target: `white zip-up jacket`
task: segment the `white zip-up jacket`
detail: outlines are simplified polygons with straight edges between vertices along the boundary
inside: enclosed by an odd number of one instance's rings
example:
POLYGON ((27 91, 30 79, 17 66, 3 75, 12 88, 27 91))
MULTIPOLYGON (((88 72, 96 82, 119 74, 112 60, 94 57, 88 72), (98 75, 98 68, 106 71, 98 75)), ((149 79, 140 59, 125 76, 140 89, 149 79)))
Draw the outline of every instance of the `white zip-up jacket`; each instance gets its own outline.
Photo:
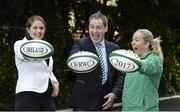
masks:
POLYGON ((20 51, 20 46, 24 43, 28 41, 25 37, 23 40, 19 40, 15 42, 14 47, 15 57, 15 61, 18 72, 18 78, 16 88, 16 94, 25 91, 31 91, 39 93, 42 93, 46 91, 48 87, 49 80, 49 78, 53 86, 53 84, 57 84, 58 82, 52 71, 53 69, 53 60, 51 56, 49 59, 49 65, 44 61, 46 60, 40 61, 29 61, 25 59, 24 58, 20 51))

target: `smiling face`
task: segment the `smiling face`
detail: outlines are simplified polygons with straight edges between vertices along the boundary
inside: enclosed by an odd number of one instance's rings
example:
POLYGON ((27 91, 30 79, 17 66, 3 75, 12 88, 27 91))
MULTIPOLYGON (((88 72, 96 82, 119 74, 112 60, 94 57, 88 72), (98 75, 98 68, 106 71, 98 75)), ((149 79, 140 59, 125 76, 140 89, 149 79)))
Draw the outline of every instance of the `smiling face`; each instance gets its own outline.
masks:
POLYGON ((36 20, 32 22, 31 26, 26 29, 29 34, 32 38, 32 39, 36 40, 34 39, 39 40, 44 38, 45 30, 45 26, 42 21, 38 20, 36 20))
POLYGON ((95 18, 91 20, 89 24, 89 33, 90 37, 93 42, 97 43, 101 42, 104 38, 104 36, 108 29, 107 26, 104 26, 103 21, 101 19, 97 19, 95 18))
POLYGON ((131 43, 133 50, 139 57, 143 56, 143 54, 145 54, 148 50, 149 52, 149 43, 145 43, 144 39, 144 35, 140 32, 136 31, 138 32, 135 32, 132 38, 132 42, 131 43))

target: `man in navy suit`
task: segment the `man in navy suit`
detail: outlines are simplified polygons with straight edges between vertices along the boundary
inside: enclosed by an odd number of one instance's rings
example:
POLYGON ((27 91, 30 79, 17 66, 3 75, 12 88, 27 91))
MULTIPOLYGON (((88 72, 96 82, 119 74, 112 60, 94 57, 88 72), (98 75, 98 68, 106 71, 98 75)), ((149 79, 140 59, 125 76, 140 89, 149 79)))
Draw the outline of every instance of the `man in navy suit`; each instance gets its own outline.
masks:
POLYGON ((89 37, 84 37, 78 40, 75 40, 74 44, 70 53, 70 55, 71 55, 79 51, 87 51, 91 52, 95 54, 101 58, 98 53, 98 49, 100 49, 95 45, 100 44, 102 45, 100 47, 102 55, 103 65, 101 64, 94 70, 92 72, 86 73, 77 74, 77 75, 74 87, 71 94, 70 101, 70 107, 74 110, 79 110, 83 111, 88 110, 112 110, 112 106, 115 99, 121 99, 122 91, 123 90, 124 78, 125 75, 121 72, 114 69, 111 65, 108 59, 109 54, 113 51, 119 49, 119 46, 116 44, 108 41, 104 39, 105 34, 108 30, 108 21, 106 16, 99 12, 96 13, 90 16, 89 21, 89 37))

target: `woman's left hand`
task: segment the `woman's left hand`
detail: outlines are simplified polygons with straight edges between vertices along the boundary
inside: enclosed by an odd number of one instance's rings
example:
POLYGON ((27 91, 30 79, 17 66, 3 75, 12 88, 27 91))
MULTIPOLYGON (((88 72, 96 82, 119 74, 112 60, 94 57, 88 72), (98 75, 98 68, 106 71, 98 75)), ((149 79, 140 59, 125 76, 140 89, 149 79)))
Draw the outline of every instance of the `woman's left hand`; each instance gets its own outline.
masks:
POLYGON ((57 97, 59 93, 59 83, 55 83, 54 85, 53 83, 53 91, 51 95, 53 97, 57 97))

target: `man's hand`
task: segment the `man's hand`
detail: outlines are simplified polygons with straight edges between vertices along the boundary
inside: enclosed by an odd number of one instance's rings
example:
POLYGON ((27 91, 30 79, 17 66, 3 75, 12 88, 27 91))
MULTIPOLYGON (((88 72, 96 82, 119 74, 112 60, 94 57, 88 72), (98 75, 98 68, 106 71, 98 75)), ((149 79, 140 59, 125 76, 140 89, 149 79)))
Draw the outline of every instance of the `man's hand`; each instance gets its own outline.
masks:
POLYGON ((103 105, 103 110, 105 110, 109 108, 113 105, 114 100, 116 99, 116 95, 114 93, 111 93, 107 94, 105 97, 104 95, 105 100, 107 98, 108 99, 103 105))

